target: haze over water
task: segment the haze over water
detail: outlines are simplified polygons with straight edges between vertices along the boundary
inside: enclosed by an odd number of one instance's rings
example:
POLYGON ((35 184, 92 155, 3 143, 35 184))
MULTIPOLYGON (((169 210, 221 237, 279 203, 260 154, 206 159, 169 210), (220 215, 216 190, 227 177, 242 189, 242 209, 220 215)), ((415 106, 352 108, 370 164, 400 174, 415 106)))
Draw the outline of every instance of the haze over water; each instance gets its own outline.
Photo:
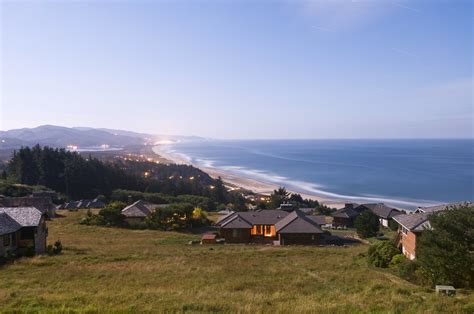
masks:
POLYGON ((218 140, 190 142, 175 144, 168 147, 169 151, 179 154, 197 166, 216 167, 235 174, 277 184, 302 193, 363 201, 382 201, 408 208, 416 206, 468 200, 473 200, 474 164, 474 139, 440 140, 425 140, 234 140, 230 141, 218 140))

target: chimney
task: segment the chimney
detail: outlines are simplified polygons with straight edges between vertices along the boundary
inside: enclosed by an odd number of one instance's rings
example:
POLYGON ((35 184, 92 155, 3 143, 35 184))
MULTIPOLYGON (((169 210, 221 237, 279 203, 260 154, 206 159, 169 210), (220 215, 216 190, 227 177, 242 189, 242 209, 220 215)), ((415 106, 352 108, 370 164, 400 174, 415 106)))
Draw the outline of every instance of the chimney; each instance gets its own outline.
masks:
POLYGON ((346 203, 345 206, 345 208, 352 209, 353 209, 353 205, 355 204, 351 203, 346 203))
POLYGON ((133 199, 131 195, 129 195, 128 198, 128 205, 134 204, 133 203, 133 199))

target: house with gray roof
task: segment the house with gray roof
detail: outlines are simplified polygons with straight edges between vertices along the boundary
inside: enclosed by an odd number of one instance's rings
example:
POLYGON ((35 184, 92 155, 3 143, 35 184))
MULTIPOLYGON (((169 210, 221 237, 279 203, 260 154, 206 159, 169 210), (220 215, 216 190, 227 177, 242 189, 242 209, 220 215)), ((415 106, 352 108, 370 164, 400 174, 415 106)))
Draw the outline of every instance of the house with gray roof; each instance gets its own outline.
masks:
POLYGON ((456 203, 425 207, 419 207, 414 214, 412 213, 397 215, 393 217, 394 221, 398 223, 398 233, 396 241, 397 246, 407 258, 412 260, 416 258, 416 250, 417 242, 423 231, 432 228, 429 220, 429 216, 443 211, 452 209, 457 206, 462 205, 472 205, 472 202, 464 202, 460 203, 456 203))
POLYGON ((403 213, 403 212, 399 210, 386 205, 383 203, 368 203, 370 204, 365 204, 359 205, 356 209, 359 213, 364 211, 365 210, 369 210, 373 212, 379 219, 380 224, 384 227, 389 227, 389 221, 393 219, 394 217, 403 213))
POLYGON ((47 233, 46 220, 46 215, 36 208, 34 207, 0 207, 0 256, 5 256, 10 253, 15 254, 24 254, 29 250, 33 250, 35 254, 44 254, 46 251, 47 233))
POLYGON ((332 225, 335 227, 353 227, 356 218, 360 213, 360 211, 356 209, 361 205, 354 203, 346 203, 344 208, 342 208, 332 213, 333 221, 332 225))
POLYGON ((151 215, 153 211, 159 208, 167 207, 167 204, 154 204, 147 202, 143 200, 139 200, 123 208, 121 212, 125 217, 125 220, 128 224, 133 225, 139 225, 144 223, 147 217, 151 215))
POLYGON ((438 205, 434 206, 424 207, 418 207, 416 211, 418 213, 432 213, 445 210, 453 207, 465 205, 470 205, 474 204, 470 201, 464 201, 466 202, 461 202, 445 204, 438 205))
POLYGON ((275 210, 264 210, 244 212, 233 212, 219 219, 216 224, 219 229, 219 235, 226 240, 227 243, 265 243, 281 245, 298 244, 315 244, 323 242, 323 232, 320 226, 326 223, 323 216, 310 216, 297 209, 290 212, 283 210, 277 209, 275 210))
POLYGON ((346 203, 344 208, 338 210, 332 214, 333 220, 333 226, 337 227, 341 226, 346 227, 354 227, 355 220, 362 212, 366 211, 370 211, 376 215, 379 219, 380 225, 385 227, 389 227, 389 223, 393 218, 395 216, 404 213, 399 210, 386 205, 383 203, 370 203, 366 204, 346 203))

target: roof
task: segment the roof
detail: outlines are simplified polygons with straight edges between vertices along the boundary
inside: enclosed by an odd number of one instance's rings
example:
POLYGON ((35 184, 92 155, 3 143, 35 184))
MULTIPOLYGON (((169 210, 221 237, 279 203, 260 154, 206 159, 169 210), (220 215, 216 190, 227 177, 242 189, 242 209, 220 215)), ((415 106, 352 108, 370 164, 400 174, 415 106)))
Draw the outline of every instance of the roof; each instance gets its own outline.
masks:
POLYGON ((0 235, 14 232, 18 230, 22 227, 31 227, 38 226, 40 222, 43 215, 39 210, 34 207, 0 207, 0 235))
POLYGON ((427 207, 418 207, 417 212, 430 213, 446 210, 453 207, 458 206, 466 205, 470 205, 474 204, 470 201, 466 201, 464 202, 452 203, 439 205, 427 207))
POLYGON ((396 209, 385 205, 386 204, 380 203, 374 203, 372 204, 363 204, 358 207, 358 208, 363 207, 370 209, 373 213, 377 215, 378 217, 388 219, 401 214, 401 211, 400 211, 396 209))
POLYGON ((332 215, 333 217, 342 218, 352 218, 357 216, 358 214, 359 216, 359 212, 350 207, 347 207, 340 209, 333 213, 332 215))
POLYGON ((407 229, 414 232, 421 231, 425 230, 425 228, 430 228, 429 222, 428 219, 429 213, 415 213, 411 214, 403 214, 395 216, 393 219, 398 223, 407 229))
POLYGON ((238 214, 236 214, 231 217, 224 222, 220 224, 221 228, 228 229, 228 228, 235 229, 248 229, 252 228, 252 224, 247 221, 238 214))
POLYGON ((226 220, 232 216, 234 216, 235 212, 232 211, 220 217, 219 218, 216 223, 216 225, 220 225, 220 224, 225 222, 226 220))
POLYGON ((3 235, 15 232, 21 228, 21 225, 15 221, 15 220, 5 213, 0 213, 0 235, 3 235))
POLYGON ((123 215, 130 218, 137 217, 144 218, 150 215, 152 210, 155 209, 155 206, 142 200, 139 200, 134 203, 126 207, 121 211, 123 215))
POLYGON ((203 234, 201 238, 203 240, 212 240, 216 239, 216 234, 210 233, 205 233, 207 234, 203 234))
POLYGON ((319 225, 325 225, 326 223, 326 216, 324 215, 307 215, 306 217, 310 219, 314 222, 319 225))
POLYGON ((33 197, 29 196, 27 197, 10 197, 0 198, 0 206, 7 207, 34 207, 44 214, 47 214, 49 210, 55 208, 51 201, 51 197, 33 197))
POLYGON ((275 228, 277 233, 285 234, 286 233, 323 233, 318 224, 307 216, 302 212, 298 210, 294 210, 294 211, 290 213, 285 217, 275 224, 275 228))
POLYGON ((282 210, 275 209, 277 210, 263 210, 252 212, 251 211, 247 212, 238 212, 238 215, 253 225, 260 225, 258 224, 267 225, 274 225, 283 218, 290 214, 289 212, 282 210))

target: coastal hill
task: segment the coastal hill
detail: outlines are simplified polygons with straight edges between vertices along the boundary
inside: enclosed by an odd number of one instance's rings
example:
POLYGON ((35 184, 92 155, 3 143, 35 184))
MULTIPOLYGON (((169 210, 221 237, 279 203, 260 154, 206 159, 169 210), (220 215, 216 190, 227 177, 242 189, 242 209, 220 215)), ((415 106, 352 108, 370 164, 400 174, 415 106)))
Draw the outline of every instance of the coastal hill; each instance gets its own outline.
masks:
POLYGON ((113 148, 121 148, 130 145, 135 145, 152 144, 161 139, 178 140, 192 139, 193 137, 166 135, 159 135, 140 133, 129 131, 102 128, 76 127, 71 128, 51 125, 44 125, 34 128, 24 128, 5 131, 0 131, 0 150, 8 150, 17 149, 23 146, 33 146, 37 144, 44 146, 49 146, 57 148, 65 148, 71 145, 80 148, 102 147, 113 148))

